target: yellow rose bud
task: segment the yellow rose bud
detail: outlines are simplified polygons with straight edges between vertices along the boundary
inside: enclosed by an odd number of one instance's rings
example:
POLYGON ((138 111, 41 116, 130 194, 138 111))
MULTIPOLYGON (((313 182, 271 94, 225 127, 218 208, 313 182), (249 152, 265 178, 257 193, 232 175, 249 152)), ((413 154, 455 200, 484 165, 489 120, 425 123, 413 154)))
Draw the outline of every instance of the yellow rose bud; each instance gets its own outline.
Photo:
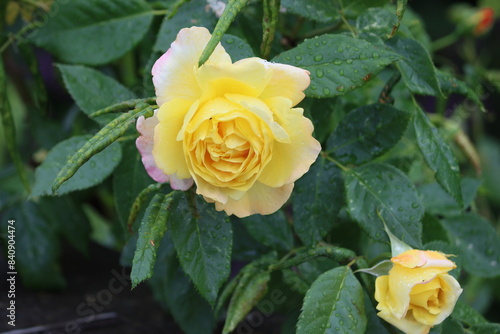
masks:
POLYGON ((379 310, 378 316, 406 333, 417 334, 427 334, 433 326, 442 323, 451 313, 462 290, 456 279, 447 273, 457 266, 441 252, 416 250, 412 249, 392 258, 393 266, 388 275, 381 276, 376 279, 375 299, 378 301, 377 310, 379 310))
POLYGON ((142 156, 142 160, 150 176, 159 182, 169 182, 174 189, 186 190, 195 182, 197 190, 208 202, 214 202, 217 210, 242 217, 257 213, 268 214, 275 212, 284 204, 291 194, 295 181, 305 173, 316 159, 321 149, 319 142, 312 137, 313 127, 311 121, 303 116, 303 108, 294 108, 305 96, 303 92, 310 83, 309 72, 293 66, 271 63, 255 57, 233 62, 220 43, 206 63, 198 68, 198 60, 211 36, 207 29, 198 27, 182 29, 168 51, 157 60, 152 71, 159 109, 150 119, 138 118, 137 129, 141 134, 136 143, 142 156))

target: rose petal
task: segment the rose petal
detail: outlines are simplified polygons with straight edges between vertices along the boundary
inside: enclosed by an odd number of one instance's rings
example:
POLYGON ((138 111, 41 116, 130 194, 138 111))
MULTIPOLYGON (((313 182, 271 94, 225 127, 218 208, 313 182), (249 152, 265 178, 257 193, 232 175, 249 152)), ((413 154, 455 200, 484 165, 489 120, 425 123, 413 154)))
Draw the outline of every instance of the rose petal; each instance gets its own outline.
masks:
POLYGON ((445 254, 435 251, 425 251, 412 249, 407 251, 406 251, 397 256, 392 258, 391 261, 399 264, 405 267, 410 268, 426 268, 430 267, 443 268, 447 268, 450 270, 456 268, 455 264, 447 258, 445 254))
MULTIPOLYGON (((171 45, 170 49, 157 60, 152 68, 153 82, 155 87, 158 105, 160 106, 174 98, 181 98, 193 101, 200 98, 202 92, 198 84, 195 73, 198 69, 198 61, 203 51, 211 36, 209 32, 206 28, 199 27, 183 28, 178 34, 177 38, 171 45)), ((223 63, 231 63, 230 57, 225 51, 223 47, 219 44, 215 49, 208 62, 223 63)))
POLYGON ((457 280, 452 276, 448 274, 444 274, 439 276, 442 285, 444 301, 441 307, 441 312, 437 316, 435 320, 435 325, 439 324, 445 320, 452 312, 458 299, 461 294, 463 290, 457 280))
POLYGON ((255 182, 252 188, 249 189, 240 199, 236 200, 229 197, 226 203, 215 202, 216 210, 220 211, 224 210, 229 215, 233 214, 241 218, 249 216, 253 214, 260 214, 264 215, 274 213, 287 201, 290 196, 294 186, 294 183, 281 186, 283 187, 272 188, 258 182, 255 182))
POLYGON ((303 109, 299 108, 290 109, 292 103, 289 99, 283 98, 274 98, 266 101, 273 112, 278 123, 283 127, 290 137, 290 143, 285 143, 277 141, 274 144, 272 158, 263 171, 258 180, 263 184, 274 187, 278 187, 295 181, 307 172, 316 159, 321 150, 321 144, 312 136, 313 126, 310 120, 303 116, 303 109))
POLYGON ((203 92, 202 101, 216 97, 221 97, 227 94, 235 94, 244 95, 250 97, 256 97, 261 94, 271 78, 272 72, 268 64, 263 62, 258 58, 247 58, 232 64, 225 62, 215 62, 207 63, 200 68, 197 74, 197 78, 200 86, 203 92))
POLYGON ((159 122, 155 129, 153 154, 156 165, 167 175, 176 174, 178 178, 183 179, 192 178, 185 160, 186 159, 183 147, 183 142, 176 139, 177 135, 182 127, 185 117, 191 108, 197 109, 197 103, 188 100, 180 99, 173 99, 168 102, 163 104, 160 108, 157 115, 159 122))
POLYGON ((305 95, 303 92, 310 84, 310 79, 309 72, 303 69, 289 65, 272 63, 268 63, 272 70, 272 77, 259 98, 264 100, 269 98, 278 97, 284 97, 290 99, 292 102, 292 106, 294 106, 304 99, 305 95))
POLYGON ((159 122, 157 116, 158 109, 155 112, 153 116, 147 119, 142 116, 137 119, 136 127, 141 136, 138 137, 136 141, 136 145, 141 155, 141 160, 149 176, 157 182, 161 183, 170 182, 171 188, 178 190, 188 190, 193 184, 193 178, 183 179, 179 179, 175 174, 171 175, 166 174, 156 165, 153 154, 154 139, 154 129, 159 122))

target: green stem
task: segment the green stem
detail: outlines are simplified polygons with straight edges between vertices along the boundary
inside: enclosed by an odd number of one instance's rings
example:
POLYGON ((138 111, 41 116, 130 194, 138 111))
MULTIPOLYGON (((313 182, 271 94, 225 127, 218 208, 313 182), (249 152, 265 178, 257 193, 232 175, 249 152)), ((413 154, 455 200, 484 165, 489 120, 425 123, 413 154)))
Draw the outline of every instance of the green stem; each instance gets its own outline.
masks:
POLYGON ((203 65, 209 58, 222 38, 222 37, 229 27, 234 20, 236 16, 250 0, 229 0, 222 15, 218 21, 211 37, 200 57, 198 64, 199 67, 203 65))
POLYGON ((349 172, 351 169, 345 166, 330 156, 329 157, 328 152, 322 152, 322 154, 324 157, 326 159, 332 162, 345 172, 349 172))
POLYGON ((128 111, 135 108, 140 103, 145 103, 155 107, 156 101, 156 97, 148 97, 150 98, 128 100, 118 103, 97 111, 89 115, 91 118, 95 118, 105 114, 112 113, 116 113, 128 111))
POLYGON ((292 258, 287 258, 283 259, 277 263, 269 265, 268 270, 273 271, 280 270, 296 266, 300 264, 311 260, 318 257, 327 257, 332 259, 340 263, 349 263, 356 259, 356 254, 351 250, 339 247, 328 245, 320 246, 302 252, 298 252, 296 256, 292 258))
POLYGON ((17 33, 13 34, 9 34, 8 40, 4 42, 0 47, 0 54, 1 54, 17 39, 21 39, 23 35, 30 31, 30 30, 35 29, 41 26, 43 24, 40 22, 35 21, 27 25, 20 29, 17 33))
POLYGON ((399 71, 398 71, 392 76, 391 77, 383 88, 380 94, 378 99, 379 103, 386 104, 390 104, 393 102, 393 98, 390 95, 394 87, 399 81, 401 77, 401 75, 399 71))
POLYGON ((265 59, 269 57, 274 39, 279 16, 280 0, 264 0, 263 4, 264 8, 263 25, 263 37, 261 47, 261 57, 265 59))
POLYGON ((337 30, 343 24, 343 20, 341 19, 335 23, 331 25, 313 30, 306 33, 300 36, 299 35, 299 39, 304 39, 309 38, 331 32, 337 30))
POLYGON ((450 45, 455 43, 460 37, 459 31, 455 30, 454 32, 450 34, 440 38, 432 42, 431 48, 433 52, 435 52, 450 45))

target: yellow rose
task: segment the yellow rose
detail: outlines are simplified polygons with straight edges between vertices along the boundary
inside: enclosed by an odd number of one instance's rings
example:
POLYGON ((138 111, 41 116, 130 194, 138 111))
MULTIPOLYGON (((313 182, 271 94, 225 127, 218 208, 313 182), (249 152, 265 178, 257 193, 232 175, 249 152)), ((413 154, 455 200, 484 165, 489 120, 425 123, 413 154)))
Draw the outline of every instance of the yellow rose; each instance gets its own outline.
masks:
POLYGON ((378 316, 406 333, 413 334, 424 334, 429 332, 430 328, 444 321, 452 312, 456 302, 462 291, 458 281, 446 272, 453 270, 457 266, 443 254, 435 251, 424 251, 412 249, 392 258, 393 268, 389 271, 389 275, 381 276, 376 279, 376 285, 375 298, 378 302, 377 308, 379 311, 378 316))
POLYGON ((303 92, 310 83, 309 73, 302 69, 287 65, 271 63, 259 58, 248 58, 233 63, 223 47, 219 44, 207 62, 202 67, 197 66, 199 57, 211 36, 205 28, 194 27, 182 29, 168 51, 154 63, 152 71, 159 109, 151 119, 138 119, 137 128, 141 134, 136 143, 142 156, 142 160, 150 176, 159 182, 170 182, 174 189, 187 190, 195 181, 197 192, 210 202, 214 202, 217 210, 242 217, 257 213, 270 214, 279 209, 290 196, 295 181, 305 173, 316 159, 321 149, 319 142, 312 137, 313 127, 311 121, 303 116, 303 108, 294 108, 305 96, 303 92))

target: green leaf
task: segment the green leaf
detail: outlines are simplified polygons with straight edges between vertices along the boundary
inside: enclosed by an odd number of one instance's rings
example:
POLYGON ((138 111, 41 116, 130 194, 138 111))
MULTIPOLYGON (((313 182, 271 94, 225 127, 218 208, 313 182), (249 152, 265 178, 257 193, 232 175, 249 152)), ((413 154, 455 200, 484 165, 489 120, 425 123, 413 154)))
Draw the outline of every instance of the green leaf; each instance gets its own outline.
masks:
POLYGON ((370 297, 365 290, 364 297, 365 307, 365 311, 367 319, 367 323, 366 334, 389 334, 388 329, 384 326, 381 318, 377 316, 377 311, 372 303, 370 297))
POLYGON ((157 257, 153 275, 148 282, 152 289, 156 299, 160 302, 163 307, 168 310, 175 320, 186 334, 204 334, 211 333, 215 325, 215 319, 213 311, 209 304, 202 298, 182 269, 177 258, 177 254, 169 232, 167 231, 162 241, 157 253, 157 257))
POLYGON ((392 13, 388 10, 384 8, 370 8, 356 18, 356 29, 361 33, 375 34, 377 36, 384 39, 388 38, 392 31, 394 26, 397 25, 398 21, 397 17, 392 13))
MULTIPOLYGON (((385 223, 383 220, 384 224, 384 229, 388 236, 390 240, 391 250, 391 257, 395 257, 407 251, 412 249, 410 246, 403 242, 394 235, 390 230, 385 223)), ((382 217, 379 218, 383 219, 382 217)))
POLYGON ((455 319, 460 321, 468 326, 480 325, 481 324, 486 324, 487 320, 477 311, 463 301, 458 301, 451 315, 455 319))
POLYGON ((389 260, 385 260, 378 263, 372 267, 371 268, 363 269, 356 270, 355 273, 360 272, 367 273, 374 276, 379 276, 388 275, 389 272, 392 268, 394 264, 389 260))
POLYGON ((406 130, 409 121, 411 117, 410 113, 404 112, 386 104, 380 104, 375 104, 363 106, 349 113, 344 117, 328 140, 327 145, 327 151, 337 160, 343 164, 359 165, 370 161, 380 156, 385 153, 397 144, 406 130))
POLYGON ((130 125, 135 123, 136 119, 142 116, 149 117, 153 115, 153 109, 147 104, 138 106, 137 108, 119 116, 105 126, 96 134, 89 139, 81 148, 68 158, 65 164, 57 175, 52 187, 54 193, 61 185, 74 176, 77 171, 90 159, 97 154, 111 145, 126 132, 130 125))
POLYGON ((69 196, 62 196, 60 197, 44 197, 40 199, 39 206, 40 210, 46 219, 52 223, 54 228, 63 236, 64 236, 69 243, 83 254, 87 255, 90 232, 90 225, 80 205, 78 205, 76 200, 69 196))
POLYGON ((129 216, 133 204, 136 198, 142 190, 154 182, 147 173, 141 160, 141 157, 137 149, 134 141, 130 140, 122 143, 122 158, 120 163, 113 174, 113 190, 116 210, 125 232, 127 225, 129 216))
POLYGON ((290 251, 293 247, 293 234, 289 223, 283 211, 280 210, 270 215, 254 215, 241 219, 241 221, 254 239, 264 245, 274 249, 286 252, 290 251))
POLYGON ((465 334, 464 329, 461 323, 450 317, 449 317, 441 324, 442 330, 442 334, 465 334))
POLYGON ((476 92, 469 87, 465 82, 459 80, 453 75, 438 69, 436 71, 438 81, 442 91, 446 95, 455 94, 459 94, 467 98, 474 103, 479 107, 481 111, 485 112, 486 110, 482 102, 476 92))
POLYGON ((388 242, 388 238, 385 233, 383 223, 377 214, 381 216, 393 234, 404 242, 415 248, 421 248, 422 225, 420 221, 424 213, 424 209, 415 187, 401 171, 389 165, 383 164, 369 164, 345 172, 345 182, 348 210, 352 218, 358 222, 363 230, 373 239, 380 241, 388 242))
POLYGON ((127 53, 143 38, 149 27, 153 17, 152 11, 146 2, 139 0, 75 0, 52 6, 50 17, 41 28, 35 31, 31 37, 35 44, 46 49, 64 62, 93 65, 99 65, 108 63, 127 53))
MULTIPOLYGON (((58 64, 57 67, 61 72, 64 83, 68 91, 79 107, 85 114, 89 115, 97 111, 114 104, 122 101, 131 99, 135 97, 133 93, 114 79, 94 69, 78 65, 66 65, 58 64)), ((99 124, 103 125, 109 122, 114 116, 107 115, 98 117, 95 119, 99 124)))
POLYGON ((167 222, 170 212, 170 205, 172 201, 172 195, 156 194, 149 204, 144 215, 139 232, 136 249, 134 256, 131 274, 132 288, 136 286, 141 282, 151 277, 156 259, 156 254, 159 246, 167 227, 167 222))
POLYGON ((281 5, 286 8, 290 12, 301 16, 309 19, 321 22, 333 22, 341 18, 340 10, 339 6, 338 1, 333 1, 327 2, 323 0, 281 0, 281 5))
POLYGON ((294 228, 297 234, 304 244, 309 245, 315 244, 323 238, 332 228, 338 212, 344 203, 344 195, 340 170, 332 163, 320 156, 307 173, 295 183, 295 188, 293 198, 294 224, 294 228))
POLYGON ((417 41, 409 38, 405 38, 396 36, 386 41, 389 48, 403 57, 397 64, 406 85, 411 92, 418 94, 438 96, 442 95, 435 68, 431 58, 427 50, 417 41))
POLYGON ((216 23, 216 16, 211 11, 207 11, 206 8, 207 3, 206 0, 191 0, 180 7, 176 15, 171 18, 167 18, 163 20, 154 45, 153 50, 163 52, 167 51, 170 47, 171 43, 175 40, 177 35, 182 28, 190 27, 194 25, 196 26, 205 27, 210 30, 212 30, 216 23), (189 16, 189 20, 185 19, 189 16))
MULTIPOLYGON (((121 159, 121 149, 119 143, 114 143, 90 159, 77 171, 73 177, 62 185, 58 190, 57 194, 60 195, 73 191, 89 188, 98 184, 110 175, 121 159)), ((76 136, 63 141, 56 145, 49 153, 42 164, 36 168, 35 175, 35 183, 30 197, 46 195, 53 195, 52 189, 52 185, 58 173, 67 161, 70 156, 72 155, 90 139, 90 136, 76 136)))
POLYGON ((411 38, 416 40, 422 44, 426 50, 431 50, 431 39, 428 34, 425 27, 424 23, 421 17, 412 10, 411 8, 407 7, 404 14, 401 24, 398 30, 398 35, 405 37, 411 38))
POLYGON ((311 84, 305 92, 307 96, 320 98, 331 97, 344 94, 362 86, 374 76, 387 66, 400 58, 397 54, 363 40, 345 35, 328 35, 319 36, 305 41, 296 47, 280 54, 271 61, 288 64, 308 70, 311 74, 311 84))
POLYGON ((225 50, 230 56, 232 61, 235 62, 242 59, 247 58, 254 57, 253 50, 247 42, 240 38, 236 36, 228 34, 225 34, 222 39, 221 43, 225 50))
POLYGON ((27 176, 25 167, 21 158, 20 152, 17 146, 16 130, 13 116, 10 104, 8 99, 6 87, 7 80, 3 62, 0 65, 0 115, 2 123, 2 128, 4 137, 2 140, 5 144, 23 185, 28 192, 30 191, 30 185, 27 176))
POLYGON ((11 235, 8 231, 8 226, 14 226, 9 229, 15 234, 15 268, 19 273, 23 283, 27 288, 44 290, 45 289, 62 289, 65 285, 64 277, 61 274, 60 267, 58 261, 60 251, 59 246, 59 241, 56 234, 56 230, 42 217, 38 205, 30 201, 26 201, 20 205, 4 212, 2 212, 0 224, 2 228, 1 236, 3 240, 4 254, 7 254, 7 242, 6 237, 11 235), (8 225, 8 220, 16 220, 12 225, 8 225))
POLYGON ((440 135, 425 113, 418 107, 414 119, 414 127, 417 139, 418 146, 428 165, 435 173, 436 180, 442 187, 445 191, 453 197, 462 209, 464 203, 460 180, 460 173, 458 164, 451 149, 440 135))
POLYGON ((448 233, 451 241, 460 251, 460 255, 463 259, 464 268, 470 273, 482 277, 492 277, 500 275, 500 237, 494 227, 487 221, 475 214, 470 213, 458 216, 450 217, 443 220, 441 222, 448 233))
POLYGON ((500 324, 496 323, 491 323, 487 324, 481 324, 475 325, 470 328, 469 329, 470 332, 474 334, 500 334, 500 324))
POLYGON ((297 334, 323 333, 328 334, 332 333, 361 334, 365 333, 367 322, 365 310, 363 289, 353 274, 349 267, 339 267, 323 273, 312 285, 310 289, 305 296, 301 314, 297 326, 297 334))
POLYGON ((232 244, 232 232, 230 224, 225 213, 216 212, 212 204, 207 204, 200 196, 186 198, 183 194, 174 198, 173 207, 176 208, 168 222, 168 226, 178 253, 180 262, 184 270, 191 278, 196 287, 204 298, 213 306, 216 300, 219 289, 229 276, 232 244))
MULTIPOLYGON (((443 189, 437 182, 421 185, 418 190, 423 202, 426 212, 436 215, 443 216, 451 216, 460 215, 463 210, 457 203, 457 201, 446 192, 443 189)), ((464 208, 470 207, 483 180, 468 178, 463 178, 461 181, 462 196, 464 201, 464 208)))
POLYGON ((267 292, 267 285, 271 278, 270 273, 268 272, 258 272, 248 276, 248 280, 241 278, 230 301, 222 334, 226 334, 231 333, 236 327, 245 317, 267 292))

